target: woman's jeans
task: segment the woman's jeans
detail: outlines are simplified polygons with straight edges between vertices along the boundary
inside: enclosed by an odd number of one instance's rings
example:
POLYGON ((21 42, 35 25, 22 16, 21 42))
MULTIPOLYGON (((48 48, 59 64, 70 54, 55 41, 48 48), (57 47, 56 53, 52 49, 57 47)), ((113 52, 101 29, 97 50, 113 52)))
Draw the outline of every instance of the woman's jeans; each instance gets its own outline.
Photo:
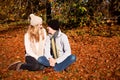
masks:
MULTIPOLYGON (((68 56, 63 62, 62 62, 58 64, 55 64, 54 69, 56 71, 61 71, 65 69, 71 64, 76 61, 76 57, 73 55, 68 56)), ((50 64, 46 57, 44 56, 42 56, 38 58, 38 61, 39 63, 44 65, 45 66, 50 66, 50 64)))
POLYGON ((26 63, 23 63, 20 68, 20 69, 25 70, 34 71, 43 70, 44 66, 41 64, 34 58, 30 56, 26 56, 25 59, 26 63))

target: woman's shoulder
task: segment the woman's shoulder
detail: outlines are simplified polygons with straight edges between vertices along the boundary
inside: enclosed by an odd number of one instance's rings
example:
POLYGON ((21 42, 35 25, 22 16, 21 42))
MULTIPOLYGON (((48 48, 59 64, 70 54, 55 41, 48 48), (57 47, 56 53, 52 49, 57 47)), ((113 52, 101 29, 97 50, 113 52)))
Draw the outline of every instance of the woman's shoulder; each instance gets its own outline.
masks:
POLYGON ((30 35, 27 33, 25 33, 24 37, 28 37, 30 35))
POLYGON ((27 31, 24 35, 24 36, 28 36, 28 35, 27 31))

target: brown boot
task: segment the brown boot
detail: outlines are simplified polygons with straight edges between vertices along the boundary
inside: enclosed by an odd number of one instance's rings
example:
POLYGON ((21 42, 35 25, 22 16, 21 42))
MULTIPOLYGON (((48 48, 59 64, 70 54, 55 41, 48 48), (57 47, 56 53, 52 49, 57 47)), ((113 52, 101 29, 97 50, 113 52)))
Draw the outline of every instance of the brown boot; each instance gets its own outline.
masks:
POLYGON ((19 63, 18 64, 16 68, 17 71, 22 71, 22 69, 20 69, 20 68, 23 63, 21 62, 19 63))
POLYGON ((16 62, 15 62, 8 66, 8 70, 17 70, 18 71, 19 70, 21 65, 22 65, 22 62, 18 61, 16 62))

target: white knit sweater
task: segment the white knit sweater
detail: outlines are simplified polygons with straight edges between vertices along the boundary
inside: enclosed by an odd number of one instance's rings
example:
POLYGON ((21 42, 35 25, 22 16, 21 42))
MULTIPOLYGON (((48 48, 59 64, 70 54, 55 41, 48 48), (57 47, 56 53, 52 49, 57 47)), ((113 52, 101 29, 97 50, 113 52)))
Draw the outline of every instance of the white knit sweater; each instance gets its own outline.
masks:
MULTIPOLYGON (((25 56, 31 56, 34 57, 37 60, 40 56, 43 56, 43 53, 44 53, 45 40, 46 40, 46 30, 45 29, 43 29, 44 30, 44 37, 45 37, 45 39, 44 40, 41 40, 39 42, 36 42, 34 41, 34 42, 30 42, 30 39, 29 39, 29 34, 27 33, 24 35, 24 44, 25 44, 25 50, 26 50, 26 53, 25 56)), ((41 37, 41 36, 40 36, 41 37)), ((40 39, 41 39, 41 38, 40 39)))

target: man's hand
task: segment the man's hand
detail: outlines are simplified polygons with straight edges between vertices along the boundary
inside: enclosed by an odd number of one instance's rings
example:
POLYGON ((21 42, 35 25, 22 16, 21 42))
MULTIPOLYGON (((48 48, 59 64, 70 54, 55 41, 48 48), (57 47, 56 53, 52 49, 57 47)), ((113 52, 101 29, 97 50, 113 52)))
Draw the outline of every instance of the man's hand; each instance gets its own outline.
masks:
POLYGON ((54 67, 56 63, 56 60, 54 58, 50 58, 49 60, 50 66, 54 67))

